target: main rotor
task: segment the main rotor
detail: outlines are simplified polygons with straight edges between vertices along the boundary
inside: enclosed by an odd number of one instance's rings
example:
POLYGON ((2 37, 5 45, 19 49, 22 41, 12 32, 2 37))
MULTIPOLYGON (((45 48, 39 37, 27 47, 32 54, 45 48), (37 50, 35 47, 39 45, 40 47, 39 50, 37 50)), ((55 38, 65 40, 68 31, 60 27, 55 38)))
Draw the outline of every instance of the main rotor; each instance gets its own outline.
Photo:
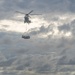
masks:
POLYGON ((28 13, 27 14, 19 11, 15 11, 18 13, 19 13, 27 15, 42 15, 40 14, 30 14, 34 11, 32 10, 28 13))

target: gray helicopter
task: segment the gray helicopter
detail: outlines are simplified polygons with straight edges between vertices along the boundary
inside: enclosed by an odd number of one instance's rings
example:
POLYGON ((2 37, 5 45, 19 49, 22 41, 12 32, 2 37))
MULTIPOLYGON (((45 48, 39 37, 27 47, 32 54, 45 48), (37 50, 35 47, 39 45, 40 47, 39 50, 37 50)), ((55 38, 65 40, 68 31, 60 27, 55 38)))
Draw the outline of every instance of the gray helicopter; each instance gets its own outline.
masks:
POLYGON ((31 18, 30 15, 42 15, 40 14, 30 14, 34 11, 32 9, 30 12, 26 14, 18 11, 15 11, 22 14, 25 14, 24 19, 24 23, 29 23, 27 24, 31 23, 31 20, 28 18, 31 18))
MULTIPOLYGON (((42 15, 40 14, 30 14, 34 11, 32 9, 30 12, 26 14, 22 12, 17 11, 15 12, 20 13, 25 15, 24 18, 24 23, 28 23, 27 24, 31 23, 31 20, 28 18, 31 18, 30 15, 42 15)), ((26 35, 22 35, 22 38, 26 39, 30 39, 30 35, 29 37, 28 32, 26 35)))

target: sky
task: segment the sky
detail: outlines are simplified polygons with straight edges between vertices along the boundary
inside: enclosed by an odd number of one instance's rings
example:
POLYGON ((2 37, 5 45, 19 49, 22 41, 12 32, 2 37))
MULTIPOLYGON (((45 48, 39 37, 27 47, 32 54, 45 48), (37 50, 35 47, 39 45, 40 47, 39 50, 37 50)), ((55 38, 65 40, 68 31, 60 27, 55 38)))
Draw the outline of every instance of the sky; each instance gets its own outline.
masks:
POLYGON ((75 0, 0 0, 0 75, 61 75, 75 75, 75 37, 74 39, 75 35, 75 0), (24 24, 24 14, 17 13, 16 11, 21 11, 19 12, 27 13, 31 11, 32 10, 33 10, 32 14, 42 14, 38 16, 38 15, 31 16, 30 20, 33 22, 29 24, 30 25, 24 24), (30 37, 30 39, 24 39, 23 40, 22 35, 29 35, 30 37))

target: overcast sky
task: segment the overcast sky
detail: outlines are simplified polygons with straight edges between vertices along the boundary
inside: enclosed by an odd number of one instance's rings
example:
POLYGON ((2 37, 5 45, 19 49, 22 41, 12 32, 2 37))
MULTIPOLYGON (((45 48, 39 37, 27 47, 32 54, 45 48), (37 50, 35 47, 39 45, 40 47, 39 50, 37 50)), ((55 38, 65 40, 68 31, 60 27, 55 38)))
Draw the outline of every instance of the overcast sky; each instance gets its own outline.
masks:
POLYGON ((75 0, 0 0, 0 75, 61 75, 75 75, 75 37, 74 39, 75 35, 75 0), (38 14, 38 13, 43 15, 37 16, 31 16, 30 20, 31 18, 32 23, 27 26, 27 30, 28 30, 26 33, 26 24, 23 23, 24 17, 24 15, 22 14, 17 13, 14 11, 18 11, 22 12, 27 13, 32 10, 34 10, 34 12, 32 13, 38 14), (21 38, 22 36, 22 34, 26 34, 30 35, 30 39, 25 39, 21 38))
POLYGON ((67 13, 71 12, 74 13, 75 12, 74 7, 75 9, 75 3, 74 5, 75 1, 73 0, 65 0, 67 1, 63 0, 0 0, 0 14, 1 12, 0 17, 1 15, 0 19, 1 18, 5 17, 4 18, 7 16, 9 16, 13 17, 11 16, 15 14, 12 14, 13 12, 17 10, 27 12, 31 10, 35 10, 36 12, 43 13, 52 13, 50 12, 55 13, 53 12, 57 13, 55 12, 59 13, 57 12, 61 13, 60 12, 62 13, 66 13, 67 11, 67 13))

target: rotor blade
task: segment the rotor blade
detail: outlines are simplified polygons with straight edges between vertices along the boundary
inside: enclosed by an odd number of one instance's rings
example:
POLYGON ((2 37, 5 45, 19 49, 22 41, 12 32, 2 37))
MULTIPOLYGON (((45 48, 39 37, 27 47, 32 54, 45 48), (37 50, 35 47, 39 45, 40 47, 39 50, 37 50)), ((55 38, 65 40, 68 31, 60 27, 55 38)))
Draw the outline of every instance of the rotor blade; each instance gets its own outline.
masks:
POLYGON ((33 11, 32 9, 28 14, 32 13, 33 11))
POLYGON ((43 15, 41 14, 29 14, 32 15, 43 15))
POLYGON ((25 14, 25 13, 17 11, 16 12, 18 13, 25 14))

